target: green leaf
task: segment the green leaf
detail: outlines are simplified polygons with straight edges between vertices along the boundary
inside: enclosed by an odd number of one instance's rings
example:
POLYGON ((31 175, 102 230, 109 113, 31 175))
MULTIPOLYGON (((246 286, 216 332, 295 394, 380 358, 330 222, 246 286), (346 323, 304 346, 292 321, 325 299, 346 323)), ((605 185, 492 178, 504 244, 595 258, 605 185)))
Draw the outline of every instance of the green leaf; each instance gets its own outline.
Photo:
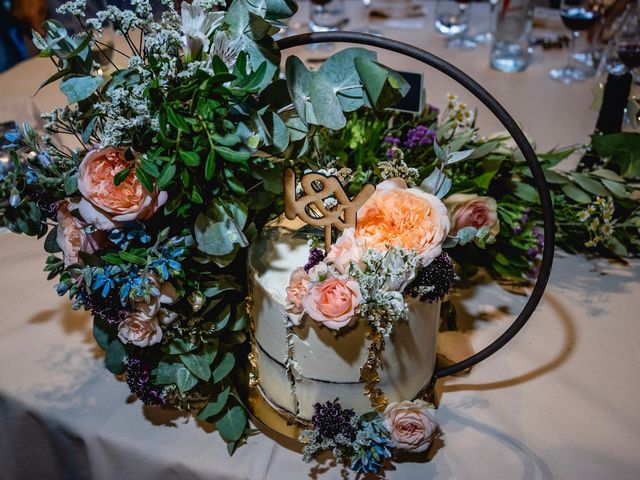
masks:
POLYGON ((213 379, 214 383, 218 383, 228 375, 232 371, 235 364, 235 359, 234 355, 230 352, 226 352, 218 364, 213 371, 213 379))
POLYGON ((215 157, 215 150, 210 150, 207 156, 205 167, 205 180, 209 181, 213 178, 215 171, 216 164, 215 157))
POLYGON ((186 368, 181 368, 177 370, 176 384, 181 393, 186 393, 198 384, 198 379, 186 368))
POLYGON ((146 266, 146 259, 138 256, 126 251, 121 251, 119 254, 120 258, 127 262, 142 266, 146 266))
POLYGON ((271 131, 272 141, 273 145, 278 152, 282 152, 288 147, 289 141, 289 131, 287 127, 280 117, 273 111, 271 114, 271 131))
POLYGON ((61 251, 61 249, 57 242, 57 236, 58 226, 56 225, 48 233, 44 243, 44 248, 47 253, 57 253, 61 251))
POLYGON ((355 62, 356 68, 367 93, 371 104, 377 108, 384 108, 392 105, 408 93, 410 86, 401 75, 376 62, 363 57, 356 57, 355 62))
POLYGON ((199 344, 197 343, 193 343, 186 339, 180 337, 176 337, 171 340, 171 342, 163 348, 167 353, 174 355, 178 355, 187 353, 192 351, 198 348, 199 344))
POLYGON ((207 381, 211 378, 210 362, 208 363, 209 356, 198 355, 197 353, 180 354, 180 358, 182 362, 187 368, 191 373, 205 381, 207 381))
POLYGON ((535 188, 528 184, 520 181, 520 182, 515 183, 513 192, 516 196, 529 203, 539 203, 540 199, 537 191, 535 188))
POLYGON ((377 60, 375 52, 367 50, 363 48, 348 48, 333 55, 322 64, 318 72, 322 76, 332 84, 342 109, 345 112, 351 112, 356 110, 364 105, 364 90, 361 86, 361 79, 355 67, 355 58, 360 57, 373 61, 377 60), (356 86, 360 86, 360 88, 351 88, 356 86))
POLYGON ((300 59, 293 56, 287 58, 285 69, 287 86, 294 108, 301 120, 305 123, 317 123, 315 117, 310 101, 310 94, 312 79, 312 75, 300 59))
POLYGON ((607 189, 615 196, 619 198, 624 198, 628 197, 628 193, 625 188, 624 184, 614 181, 606 179, 602 179, 602 182, 607 189))
POLYGON ((234 406, 219 420, 216 422, 216 426, 222 438, 229 442, 235 442, 241 438, 247 425, 247 418, 246 413, 241 406, 234 406))
POLYGON ((462 151, 456 151, 452 152, 447 155, 447 160, 446 164, 449 165, 459 162, 468 158, 475 151, 473 150, 464 150, 462 151))
POLYGON ((342 107, 336 96, 333 86, 329 80, 321 76, 315 75, 310 86, 310 99, 316 118, 316 123, 331 129, 336 130, 342 129, 346 124, 346 119, 342 111, 342 107))
POLYGON ((168 107, 166 109, 167 119, 170 124, 176 128, 183 131, 189 131, 189 125, 182 116, 177 114, 172 108, 168 107))
POLYGON ((96 115, 89 121, 82 134, 82 140, 85 144, 89 143, 92 132, 99 117, 96 115))
POLYGON ((66 96, 70 104, 84 100, 90 97, 103 82, 103 77, 83 76, 80 77, 74 77, 64 80, 60 85, 60 89, 66 96))
POLYGON ((234 150, 228 147, 215 145, 213 149, 225 159, 233 163, 244 163, 250 158, 251 154, 248 152, 234 150))
POLYGON ((105 363, 108 370, 115 375, 119 375, 125 372, 125 364, 127 357, 125 346, 118 338, 116 338, 110 342, 107 349, 105 363))
POLYGON ((479 159, 488 155, 493 152, 496 148, 500 142, 494 141, 490 141, 481 145, 474 149, 472 153, 467 158, 471 160, 475 159, 479 159))
POLYGON ((101 349, 106 351, 109 347, 111 339, 111 337, 106 328, 106 322, 104 322, 98 317, 94 317, 93 322, 93 335, 96 342, 101 349))
POLYGON ((235 282, 235 277, 231 275, 217 275, 214 280, 205 283, 202 292, 206 297, 211 298, 221 294, 226 291, 240 290, 240 286, 235 282))
POLYGON ((607 240, 606 245, 614 254, 620 257, 628 257, 629 255, 628 251, 624 244, 617 239, 616 237, 612 236, 607 240))
POLYGON ((119 186, 129 175, 131 171, 131 167, 127 167, 117 173, 114 177, 114 185, 119 186))
POLYGON ((210 418, 218 414, 222 411, 226 404, 229 397, 230 387, 227 387, 217 395, 216 400, 208 403, 201 411, 198 415, 198 419, 202 421, 206 421, 210 418))
POLYGON ((594 195, 601 196, 607 196, 609 193, 600 182, 585 175, 577 172, 572 172, 570 175, 573 180, 582 188, 586 191, 594 195))
POLYGON ((575 201, 579 203, 591 203, 591 197, 582 190, 573 184, 568 183, 563 185, 562 185, 561 189, 566 196, 575 201))
POLYGON ((553 170, 547 169, 543 169, 546 181, 551 184, 560 184, 560 185, 568 183, 570 180, 564 175, 553 170))
POLYGON ((200 165, 200 156, 196 152, 184 151, 180 150, 179 155, 186 166, 192 167, 196 167, 200 165))
POLYGON ((624 183, 625 179, 611 170, 607 169, 600 169, 589 172, 591 175, 595 175, 599 177, 603 178, 617 182, 624 183))
POLYGON ((77 175, 76 173, 72 173, 69 171, 65 172, 63 180, 65 193, 67 195, 72 195, 76 192, 78 188, 77 175))
POLYGON ((176 173, 176 167, 173 163, 169 163, 163 168, 157 180, 157 186, 161 189, 167 186, 171 182, 174 177, 176 173))
POLYGON ((604 135, 592 135, 592 145, 596 153, 601 157, 610 157, 610 161, 609 165, 617 165, 623 177, 636 177, 640 176, 640 133, 623 132, 604 135))

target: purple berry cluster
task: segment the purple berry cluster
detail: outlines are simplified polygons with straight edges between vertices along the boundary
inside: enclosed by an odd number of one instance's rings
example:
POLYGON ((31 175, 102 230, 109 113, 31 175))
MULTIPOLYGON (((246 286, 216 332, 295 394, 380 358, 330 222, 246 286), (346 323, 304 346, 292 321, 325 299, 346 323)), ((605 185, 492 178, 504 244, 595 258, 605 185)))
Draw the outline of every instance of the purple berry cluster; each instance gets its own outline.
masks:
POLYGON ((431 303, 442 300, 451 290, 454 287, 455 277, 454 267, 449 255, 443 252, 437 257, 426 267, 419 270, 415 279, 410 283, 404 292, 413 297, 420 297, 420 301, 427 301, 431 303), (423 293, 425 287, 434 287, 429 292, 423 293))
POLYGON ((312 421, 314 428, 323 439, 334 439, 339 433, 348 439, 355 440, 356 434, 356 430, 351 421, 355 414, 354 410, 350 409, 342 409, 337 399, 332 402, 329 401, 324 404, 316 403, 314 406, 314 413, 312 421))
POLYGON ((84 302, 85 308, 91 312, 93 316, 99 317, 111 325, 116 325, 125 320, 128 314, 128 310, 123 306, 118 298, 117 294, 110 294, 104 297, 98 292, 95 292, 84 296, 84 302))
POLYGON ((145 405, 161 405, 165 403, 163 395, 162 389, 152 384, 151 379, 151 372, 157 365, 143 352, 137 356, 132 355, 128 358, 126 368, 126 377, 129 388, 145 405))
POLYGON ((324 260, 326 255, 322 250, 315 248, 311 249, 307 263, 303 266, 304 270, 308 273, 310 269, 317 265, 324 260))
POLYGON ((404 145, 411 148, 413 147, 433 144, 436 137, 436 133, 434 130, 430 129, 423 125, 420 125, 416 127, 411 129, 407 133, 407 138, 404 145))
POLYGON ((45 193, 41 191, 39 191, 32 193, 38 207, 45 216, 51 219, 55 220, 57 215, 58 207, 58 202, 54 201, 45 193))

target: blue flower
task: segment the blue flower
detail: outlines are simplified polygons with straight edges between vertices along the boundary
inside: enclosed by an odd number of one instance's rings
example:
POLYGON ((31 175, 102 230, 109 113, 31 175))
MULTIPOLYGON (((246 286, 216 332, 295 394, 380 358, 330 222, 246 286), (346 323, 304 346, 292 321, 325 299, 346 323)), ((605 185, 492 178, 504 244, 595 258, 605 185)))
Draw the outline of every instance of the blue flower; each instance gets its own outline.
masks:
POLYGON ((101 297, 106 298, 111 290, 111 289, 115 287, 115 280, 111 278, 111 274, 120 272, 118 271, 120 270, 113 267, 108 267, 105 269, 98 269, 95 273, 93 278, 93 282, 91 286, 92 291, 100 291, 101 297))
POLYGON ((51 159, 47 151, 43 151, 39 153, 37 157, 40 163, 43 168, 47 168, 52 164, 51 159))
POLYGON ((364 448, 357 452, 353 459, 351 466, 352 470, 358 473, 379 473, 382 468, 382 465, 385 459, 390 459, 392 455, 391 449, 395 446, 388 438, 373 434, 369 440, 369 444, 364 448))
POLYGON ((38 181, 38 174, 33 169, 29 168, 26 171, 25 176, 25 180, 28 185, 33 185, 37 183, 38 181))
POLYGON ((21 201, 21 197, 19 193, 18 192, 14 192, 10 197, 9 202, 10 206, 14 208, 18 207, 21 201))
POLYGON ((182 267, 180 262, 176 260, 184 254, 184 248, 179 248, 162 257, 151 262, 150 267, 157 270, 161 275, 163 280, 168 280, 171 272, 177 272, 181 271, 182 267))
POLYGON ((147 232, 146 232, 144 224, 137 222, 132 222, 111 231, 109 235, 109 240, 124 250, 128 248, 129 244, 137 238, 142 244, 146 245, 150 243, 151 238, 147 232))

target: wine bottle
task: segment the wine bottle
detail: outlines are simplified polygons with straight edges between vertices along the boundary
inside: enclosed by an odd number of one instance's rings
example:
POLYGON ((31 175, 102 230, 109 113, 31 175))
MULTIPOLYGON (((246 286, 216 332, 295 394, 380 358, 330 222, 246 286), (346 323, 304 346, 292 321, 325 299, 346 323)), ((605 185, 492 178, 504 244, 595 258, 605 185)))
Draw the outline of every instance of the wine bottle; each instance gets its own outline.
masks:
MULTIPOLYGON (((628 72, 621 75, 609 74, 604 89, 602 103, 596 124, 594 135, 617 133, 621 132, 624 116, 624 112, 627 104, 633 77, 631 73, 628 72)), ((599 167, 600 159, 590 148, 581 159, 578 166, 578 171, 589 170, 599 167)))

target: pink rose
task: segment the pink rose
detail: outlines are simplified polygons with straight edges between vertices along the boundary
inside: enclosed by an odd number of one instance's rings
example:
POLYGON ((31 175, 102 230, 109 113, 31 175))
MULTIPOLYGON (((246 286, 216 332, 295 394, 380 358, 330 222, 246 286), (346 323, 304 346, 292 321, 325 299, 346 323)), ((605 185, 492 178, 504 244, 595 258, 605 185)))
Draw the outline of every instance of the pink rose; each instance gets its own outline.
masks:
POLYGON ((472 227, 479 229, 485 226, 489 226, 491 235, 495 236, 499 233, 500 227, 499 220, 497 214, 497 203, 495 199, 491 197, 484 197, 473 194, 454 194, 445 199, 445 203, 450 213, 452 227, 451 234, 454 235, 461 229, 465 227, 472 227))
POLYGON ((139 347, 145 347, 157 344, 162 340, 162 330, 159 324, 158 320, 155 316, 150 318, 142 312, 138 311, 130 314, 128 318, 121 322, 118 327, 118 337, 124 343, 131 343, 139 347))
POLYGON ((361 239, 367 248, 374 248, 380 251, 386 251, 389 245, 402 248, 409 251, 415 251, 421 266, 426 266, 442 252, 442 245, 448 234, 450 225, 447 209, 440 199, 417 188, 408 188, 406 182, 398 177, 379 183, 375 192, 358 211, 357 218, 356 238, 361 239))
POLYGON ((349 228, 344 230, 342 234, 331 248, 325 259, 325 262, 332 264, 337 271, 342 274, 348 274, 351 263, 359 264, 362 259, 362 242, 355 238, 355 228, 349 228))
POLYGON ((131 221, 136 219, 145 220, 151 217, 167 200, 167 193, 155 191, 150 193, 143 186, 132 171, 123 182, 116 186, 114 180, 116 174, 132 165, 125 159, 124 150, 110 147, 102 150, 91 150, 82 161, 78 169, 78 187, 84 198, 80 201, 79 208, 80 213, 85 220, 101 230, 109 230, 117 227, 120 223, 131 221))
POLYGON ((312 318, 327 327, 333 329, 339 329, 349 324, 354 316, 355 310, 362 301, 362 297, 360 291, 358 283, 352 278, 341 279, 331 277, 319 283, 314 284, 304 297, 302 301, 305 312, 312 318))
POLYGON ((87 233, 85 229, 88 225, 72 214, 78 209, 78 204, 67 200, 63 200, 59 204, 57 215, 58 225, 56 235, 56 240, 62 251, 65 267, 79 262, 79 252, 93 253, 101 248, 106 239, 104 232, 87 233))
POLYGON ((287 295, 285 305, 286 311, 290 320, 293 325, 299 325, 301 319, 304 314, 304 308, 302 304, 303 298, 309 290, 309 286, 311 281, 309 276, 303 268, 297 268, 292 273, 290 277, 289 285, 286 289, 287 295))
POLYGON ((433 434, 438 426, 436 421, 429 409, 429 404, 421 400, 412 401, 393 402, 388 405, 383 414, 385 426, 390 433, 392 441, 396 444, 397 448, 409 451, 409 452, 418 453, 425 451, 430 445, 433 434))

